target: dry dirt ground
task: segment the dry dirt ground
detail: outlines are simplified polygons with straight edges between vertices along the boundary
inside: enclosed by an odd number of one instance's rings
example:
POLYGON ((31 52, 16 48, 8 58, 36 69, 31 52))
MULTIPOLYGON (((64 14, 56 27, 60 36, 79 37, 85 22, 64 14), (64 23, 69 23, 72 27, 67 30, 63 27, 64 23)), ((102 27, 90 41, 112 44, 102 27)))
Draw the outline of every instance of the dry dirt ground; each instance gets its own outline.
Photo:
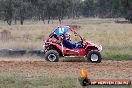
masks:
POLYGON ((81 70, 82 66, 85 70, 89 71, 90 77, 90 78, 95 79, 131 79, 132 81, 132 61, 102 61, 101 63, 95 64, 88 62, 78 62, 62 61, 55 63, 45 62, 47 61, 41 60, 22 60, 16 59, 18 60, 0 60, 0 73, 17 74, 25 75, 30 78, 38 76, 41 77, 42 75, 59 76, 65 77, 66 76, 70 76, 77 77, 81 76, 81 70))

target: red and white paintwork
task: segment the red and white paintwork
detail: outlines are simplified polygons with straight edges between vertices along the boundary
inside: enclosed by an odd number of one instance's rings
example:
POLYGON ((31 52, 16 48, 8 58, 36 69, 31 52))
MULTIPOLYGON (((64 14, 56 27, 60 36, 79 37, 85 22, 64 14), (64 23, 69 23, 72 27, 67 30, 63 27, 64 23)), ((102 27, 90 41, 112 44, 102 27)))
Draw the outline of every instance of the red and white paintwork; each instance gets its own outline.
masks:
POLYGON ((63 55, 64 56, 86 56, 87 55, 89 51, 95 50, 96 51, 100 51, 98 52, 102 51, 102 46, 100 45, 95 44, 90 42, 84 41, 82 37, 78 34, 76 34, 78 33, 74 31, 76 30, 74 30, 68 26, 67 26, 70 30, 82 40, 83 40, 84 44, 83 42, 84 48, 78 49, 74 48, 76 49, 71 49, 63 47, 63 45, 61 43, 59 44, 56 43, 56 40, 52 40, 53 35, 52 37, 53 33, 54 35, 54 30, 52 33, 50 37, 44 41, 43 48, 45 51, 46 53, 46 49, 47 50, 52 46, 54 46, 57 50, 57 51, 63 55))

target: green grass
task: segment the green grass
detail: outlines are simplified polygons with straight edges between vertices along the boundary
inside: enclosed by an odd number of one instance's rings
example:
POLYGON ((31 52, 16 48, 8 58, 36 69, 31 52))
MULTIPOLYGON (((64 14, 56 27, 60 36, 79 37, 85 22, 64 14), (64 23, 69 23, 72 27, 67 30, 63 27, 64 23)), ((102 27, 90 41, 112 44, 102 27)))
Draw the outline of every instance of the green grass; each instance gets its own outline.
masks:
POLYGON ((27 78, 23 76, 9 75, 3 75, 1 76, 0 77, 0 88, 73 88, 77 87, 77 79, 72 77, 63 77, 65 78, 57 77, 50 77, 46 76, 40 77, 31 78, 27 78))
POLYGON ((127 54, 124 55, 118 54, 115 54, 111 55, 103 56, 103 59, 106 60, 115 60, 117 61, 126 60, 124 61, 128 60, 132 60, 132 56, 130 55, 125 55, 127 54))
POLYGON ((132 53, 132 48, 131 47, 127 48, 129 47, 124 48, 126 47, 122 48, 124 47, 110 47, 106 46, 108 47, 104 47, 102 52, 101 53, 103 57, 103 59, 108 60, 118 60, 116 61, 125 60, 132 60, 132 56, 131 51, 132 53))
MULTIPOLYGON (((0 88, 83 88, 79 83, 77 78, 71 77, 53 77, 45 76, 41 77, 27 78, 23 76, 15 75, 0 75, 0 88)), ((132 86, 89 86, 86 88, 131 88, 132 86)))

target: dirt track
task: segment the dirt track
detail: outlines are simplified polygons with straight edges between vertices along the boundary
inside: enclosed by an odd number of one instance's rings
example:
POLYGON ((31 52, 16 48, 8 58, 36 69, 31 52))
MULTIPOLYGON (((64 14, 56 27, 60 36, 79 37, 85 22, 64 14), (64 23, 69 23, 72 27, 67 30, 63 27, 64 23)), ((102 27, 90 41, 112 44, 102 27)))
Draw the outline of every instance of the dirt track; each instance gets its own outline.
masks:
POLYGON ((19 60, 3 61, 1 59, 0 64, 0 73, 12 73, 23 74, 27 76, 28 77, 41 76, 45 74, 47 74, 55 76, 72 76, 76 77, 75 76, 79 77, 81 74, 81 69, 82 67, 89 71, 90 75, 90 78, 97 79, 130 79, 132 80, 132 61, 102 61, 102 63, 96 64, 85 62, 71 62, 63 61, 56 63, 50 63, 45 61, 27 60, 22 60, 24 61, 19 60))

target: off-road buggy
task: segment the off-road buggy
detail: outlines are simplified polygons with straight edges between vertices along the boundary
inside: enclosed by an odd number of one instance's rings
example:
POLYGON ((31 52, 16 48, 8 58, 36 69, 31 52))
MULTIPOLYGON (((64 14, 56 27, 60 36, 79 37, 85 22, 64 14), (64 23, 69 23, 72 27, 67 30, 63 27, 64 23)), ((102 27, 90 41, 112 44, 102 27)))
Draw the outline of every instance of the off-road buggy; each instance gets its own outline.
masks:
POLYGON ((89 61, 93 63, 100 63, 101 61, 101 56, 100 51, 102 50, 102 46, 100 45, 95 44, 90 42, 85 41, 74 29, 68 26, 59 26, 50 34, 48 39, 44 40, 43 49, 45 53, 44 55, 46 60, 52 62, 58 62, 60 57, 83 57, 87 59, 89 61), (73 33, 76 37, 78 37, 80 41, 77 43, 74 44, 78 46, 79 47, 74 47, 74 48, 70 46, 72 48, 65 47, 65 44, 64 46, 63 42, 65 39, 65 33, 66 35, 69 31, 73 33))

